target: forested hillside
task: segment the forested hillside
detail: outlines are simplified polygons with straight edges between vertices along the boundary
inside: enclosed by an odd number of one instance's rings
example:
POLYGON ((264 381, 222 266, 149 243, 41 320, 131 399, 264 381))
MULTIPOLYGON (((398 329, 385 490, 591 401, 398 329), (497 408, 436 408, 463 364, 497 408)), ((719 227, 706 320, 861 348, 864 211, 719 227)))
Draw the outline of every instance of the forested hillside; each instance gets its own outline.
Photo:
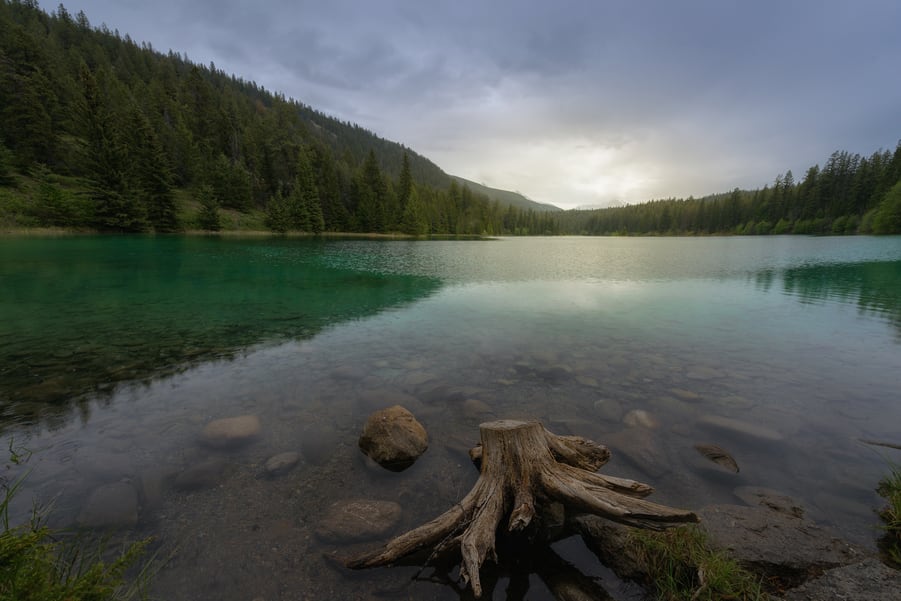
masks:
POLYGON ((789 170, 777 176, 772 185, 751 191, 740 190, 699 198, 658 200, 634 205, 589 211, 570 211, 561 216, 564 233, 599 235, 622 234, 638 235, 657 234, 690 235, 697 234, 808 234, 901 233, 901 142, 894 151, 880 150, 867 157, 845 151, 835 151, 822 168, 818 165, 811 166, 799 182, 789 170))
POLYGON ((35 0, 0 0, 0 225, 81 227, 118 232, 267 227, 276 231, 404 232, 411 234, 513 234, 556 233, 558 223, 547 214, 514 207, 460 185, 425 157, 352 124, 333 119, 295 100, 227 74, 212 65, 198 65, 173 50, 163 54, 116 31, 92 26, 84 12, 73 16, 61 5, 51 14, 42 11, 35 0))

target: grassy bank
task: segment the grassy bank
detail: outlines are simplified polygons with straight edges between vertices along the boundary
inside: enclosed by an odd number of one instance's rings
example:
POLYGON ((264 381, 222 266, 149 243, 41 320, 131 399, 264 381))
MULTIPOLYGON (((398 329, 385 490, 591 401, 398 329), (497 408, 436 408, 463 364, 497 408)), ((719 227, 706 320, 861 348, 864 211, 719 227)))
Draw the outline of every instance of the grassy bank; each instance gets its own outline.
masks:
POLYGON ((879 542, 879 547, 882 552, 884 561, 897 569, 901 569, 901 466, 892 466, 890 474, 880 481, 877 492, 886 499, 887 504, 881 509, 880 516, 884 523, 884 533, 879 542))
POLYGON ((11 442, 9 451, 10 461, 0 479, 0 583, 0 601, 123 601, 146 598, 146 590, 149 583, 151 562, 142 562, 142 557, 150 539, 127 544, 121 552, 113 552, 105 543, 78 536, 68 538, 64 533, 51 530, 45 524, 45 513, 35 507, 28 522, 20 525, 13 524, 10 519, 10 507, 28 473, 12 480, 9 475, 11 467, 27 461, 28 452, 14 448, 11 442), (138 574, 126 575, 131 569, 138 569, 138 574))
POLYGON ((648 576, 648 586, 660 601, 719 601, 725 599, 740 601, 761 601, 769 598, 763 589, 760 579, 743 568, 733 559, 721 552, 712 549, 704 532, 696 526, 684 526, 660 532, 644 530, 633 530, 630 542, 643 569, 648 576))

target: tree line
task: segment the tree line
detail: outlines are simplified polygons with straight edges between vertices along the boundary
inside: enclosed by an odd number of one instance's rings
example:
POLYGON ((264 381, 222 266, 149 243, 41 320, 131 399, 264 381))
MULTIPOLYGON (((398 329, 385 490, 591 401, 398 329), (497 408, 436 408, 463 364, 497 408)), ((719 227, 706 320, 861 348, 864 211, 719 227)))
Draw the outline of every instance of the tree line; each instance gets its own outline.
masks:
POLYGON ((399 144, 381 138, 359 126, 331 118, 299 102, 209 66, 196 64, 177 52, 162 53, 102 25, 94 28, 83 11, 73 16, 61 3, 53 14, 42 11, 35 0, 0 0, 0 213, 0 220, 23 225, 82 227, 118 232, 171 232, 189 228, 216 230, 245 216, 275 231, 402 232, 417 235, 444 234, 558 234, 559 224, 550 214, 508 206, 459 184, 430 161, 399 144))
POLYGON ((720 234, 758 235, 775 234, 901 234, 901 141, 894 151, 880 150, 867 157, 845 151, 835 151, 822 167, 815 165, 809 168, 798 182, 790 170, 776 176, 772 184, 752 191, 735 189, 731 192, 698 198, 656 200, 640 204, 589 211, 571 211, 561 216, 562 232, 573 234, 604 235, 697 235, 720 234))

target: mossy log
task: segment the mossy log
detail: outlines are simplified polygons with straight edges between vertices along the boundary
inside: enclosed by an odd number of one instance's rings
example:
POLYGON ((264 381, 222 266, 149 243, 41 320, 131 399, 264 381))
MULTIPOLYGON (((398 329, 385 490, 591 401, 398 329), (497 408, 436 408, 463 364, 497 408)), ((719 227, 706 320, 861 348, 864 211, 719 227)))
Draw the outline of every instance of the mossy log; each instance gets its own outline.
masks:
POLYGON ((699 521, 694 513, 653 503, 642 499, 653 491, 650 486, 630 480, 593 473, 609 460, 610 454, 606 447, 579 437, 553 435, 537 421, 500 420, 480 424, 481 451, 473 450, 474 459, 480 459, 480 477, 470 492, 456 505, 435 519, 393 539, 377 550, 344 561, 345 567, 357 569, 388 565, 421 550, 432 549, 433 555, 454 551, 460 553, 462 559, 461 574, 464 584, 469 582, 476 597, 482 594, 479 571, 486 558, 496 561, 495 540, 497 529, 506 518, 507 531, 520 531, 527 527, 537 515, 536 504, 561 502, 569 512, 593 514, 618 522, 638 527, 659 530, 674 524, 699 521))

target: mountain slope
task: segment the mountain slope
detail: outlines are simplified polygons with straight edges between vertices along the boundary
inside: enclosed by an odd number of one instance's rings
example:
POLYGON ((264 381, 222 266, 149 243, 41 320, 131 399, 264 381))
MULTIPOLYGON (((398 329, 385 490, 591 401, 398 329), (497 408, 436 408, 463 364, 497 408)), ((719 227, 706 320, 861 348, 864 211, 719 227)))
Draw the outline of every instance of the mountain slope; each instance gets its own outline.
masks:
POLYGON ((562 211, 562 209, 554 205, 538 202, 531 200, 519 193, 490 187, 456 176, 450 176, 454 179, 461 185, 466 185, 475 193, 482 194, 498 202, 502 205, 509 205, 524 210, 529 210, 547 212, 551 212, 562 211))
POLYGON ((335 231, 431 234, 553 233, 558 225, 550 218, 531 216, 523 209, 507 210, 507 203, 534 208, 518 194, 460 183, 422 155, 356 125, 330 117, 305 104, 209 66, 195 64, 177 52, 162 53, 104 26, 93 28, 84 12, 72 17, 61 4, 53 15, 42 11, 36 3, 0 0, 0 187, 16 191, 0 193, 0 220, 13 227, 44 226, 83 227, 106 231, 175 231, 186 228, 214 230, 249 222, 264 224, 275 231, 335 231), (237 213, 223 223, 216 215, 219 208, 237 213))

